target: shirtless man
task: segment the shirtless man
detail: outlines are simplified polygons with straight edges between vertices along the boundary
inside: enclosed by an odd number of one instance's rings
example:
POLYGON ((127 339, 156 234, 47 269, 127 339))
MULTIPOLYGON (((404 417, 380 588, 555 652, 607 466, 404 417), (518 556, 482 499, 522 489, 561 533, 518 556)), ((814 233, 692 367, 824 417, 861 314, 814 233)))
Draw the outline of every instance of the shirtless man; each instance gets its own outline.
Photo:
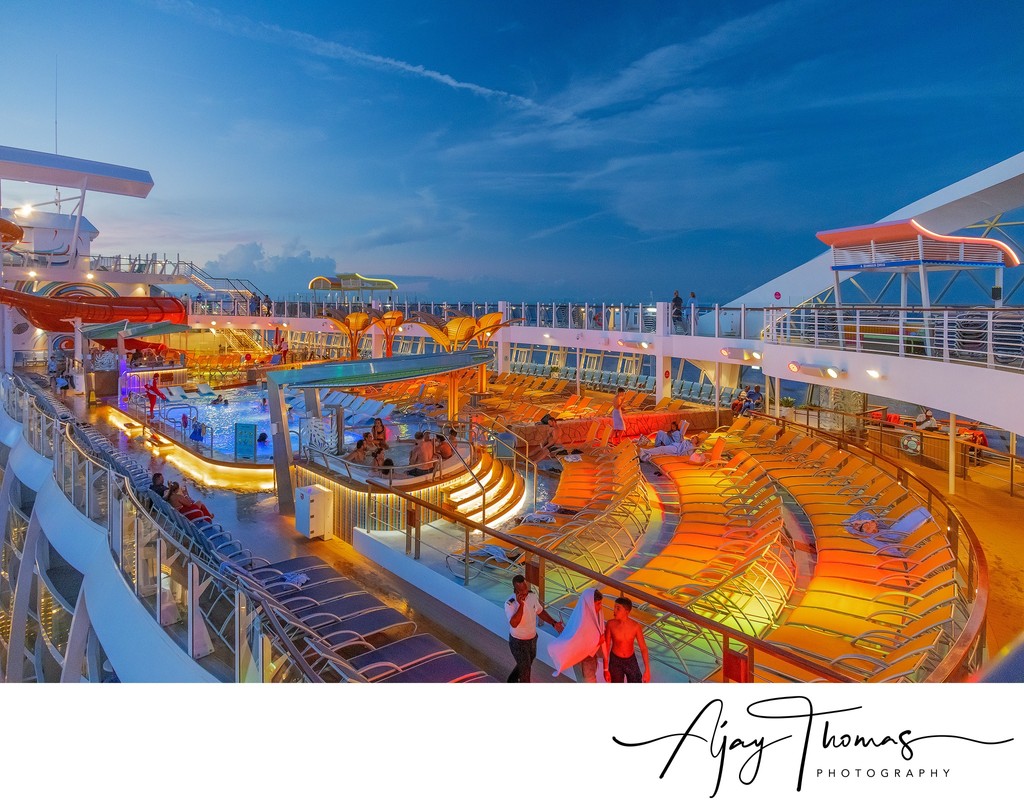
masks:
POLYGON ((618 597, 615 602, 612 619, 607 622, 605 632, 606 646, 609 650, 608 664, 605 671, 605 682, 621 682, 634 683, 650 681, 650 669, 649 656, 641 625, 629 616, 633 604, 627 597, 618 597), (642 676, 635 654, 634 643, 638 644, 643 660, 643 671, 642 676))

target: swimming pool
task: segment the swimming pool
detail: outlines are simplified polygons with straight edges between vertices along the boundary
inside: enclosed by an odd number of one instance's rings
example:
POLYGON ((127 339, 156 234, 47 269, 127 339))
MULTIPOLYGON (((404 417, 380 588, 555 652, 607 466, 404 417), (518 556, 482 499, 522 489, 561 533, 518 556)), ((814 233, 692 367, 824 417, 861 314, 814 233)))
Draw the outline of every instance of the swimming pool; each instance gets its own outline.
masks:
MULTIPOLYGON (((164 409, 164 419, 178 438, 198 449, 201 444, 208 454, 210 449, 216 454, 228 459, 235 459, 235 424, 250 424, 255 426, 256 435, 265 434, 269 437, 265 444, 256 443, 256 457, 258 462, 270 462, 272 458, 272 449, 269 408, 262 403, 267 393, 258 387, 244 387, 217 391, 228 400, 228 404, 212 404, 212 397, 190 399, 186 404, 175 405, 164 409), (184 419, 189 422, 183 430, 184 419)), ((288 425, 290 430, 298 430, 300 425, 299 413, 289 412, 288 425)), ((299 445, 297 434, 291 434, 293 450, 297 450, 299 445)))
MULTIPOLYGON (((213 396, 194 398, 162 408, 162 419, 170 433, 200 454, 216 456, 226 460, 235 460, 235 424, 253 425, 257 436, 267 434, 267 442, 256 444, 256 462, 271 463, 273 453, 271 435, 269 406, 263 403, 267 393, 262 387, 251 386, 218 390, 218 394, 227 399, 228 404, 213 404, 213 396), (197 424, 201 426, 199 432, 194 431, 197 424)), ((438 425, 434 420, 416 414, 385 420, 387 437, 393 448, 389 455, 398 463, 405 464, 411 445, 396 446, 398 441, 411 440, 415 432, 422 430, 437 431, 438 425)), ((300 449, 299 433, 308 434, 308 419, 300 397, 289 410, 288 422, 293 452, 300 449)), ((370 423, 346 428, 344 443, 347 451, 372 427, 370 423)), ((326 435, 334 434, 333 411, 328 409, 323 420, 326 435)), ((236 458, 241 462, 252 457, 248 456, 236 458)))

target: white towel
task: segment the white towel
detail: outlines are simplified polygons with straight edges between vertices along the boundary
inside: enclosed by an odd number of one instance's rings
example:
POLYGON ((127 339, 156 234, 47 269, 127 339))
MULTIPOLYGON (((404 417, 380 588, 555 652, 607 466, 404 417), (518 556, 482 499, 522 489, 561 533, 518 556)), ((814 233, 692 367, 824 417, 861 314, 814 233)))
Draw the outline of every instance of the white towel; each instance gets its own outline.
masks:
POLYGON ((287 572, 282 575, 283 582, 294 584, 300 587, 310 580, 307 574, 296 572, 287 572))
POLYGON ((561 634, 548 645, 549 652, 556 669, 554 675, 558 675, 564 670, 595 654, 599 646, 604 629, 604 620, 594 609, 594 588, 588 588, 582 592, 574 609, 561 634))
POLYGON ((546 513, 534 512, 526 515, 523 520, 523 524, 553 524, 555 520, 552 514, 546 513))

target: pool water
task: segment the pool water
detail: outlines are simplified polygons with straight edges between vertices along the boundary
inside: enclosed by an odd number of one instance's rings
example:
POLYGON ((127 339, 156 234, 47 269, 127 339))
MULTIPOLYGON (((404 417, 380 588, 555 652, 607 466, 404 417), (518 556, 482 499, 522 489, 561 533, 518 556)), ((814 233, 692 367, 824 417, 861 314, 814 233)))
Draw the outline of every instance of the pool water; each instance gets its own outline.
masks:
MULTIPOLYGON (((187 403, 194 405, 198 414, 194 417, 201 423, 206 425, 206 433, 201 443, 206 447, 213 447, 214 451, 230 459, 234 458, 235 424, 255 424, 257 436, 265 432, 268 436, 267 442, 256 446, 257 460, 270 462, 272 458, 272 447, 269 408, 263 405, 262 401, 266 394, 261 388, 246 387, 220 391, 228 400, 228 404, 212 404, 212 397, 192 399, 187 403)), ((183 410, 177 408, 171 413, 170 420, 176 431, 181 429, 183 410)), ((298 430, 300 423, 299 415, 289 411, 288 424, 290 430, 298 430)), ((293 449, 298 450, 297 435, 292 434, 293 449)), ((185 438, 190 436, 195 425, 190 422, 185 438)))

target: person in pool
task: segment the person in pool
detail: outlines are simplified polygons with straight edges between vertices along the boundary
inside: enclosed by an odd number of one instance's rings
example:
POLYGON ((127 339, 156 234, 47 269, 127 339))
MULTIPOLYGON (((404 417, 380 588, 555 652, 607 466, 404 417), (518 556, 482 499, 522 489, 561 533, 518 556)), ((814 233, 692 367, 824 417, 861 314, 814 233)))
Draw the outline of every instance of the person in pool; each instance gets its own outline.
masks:
POLYGON ((389 448, 387 441, 387 430, 381 418, 375 418, 372 425, 371 436, 374 442, 377 447, 385 450, 389 448))

